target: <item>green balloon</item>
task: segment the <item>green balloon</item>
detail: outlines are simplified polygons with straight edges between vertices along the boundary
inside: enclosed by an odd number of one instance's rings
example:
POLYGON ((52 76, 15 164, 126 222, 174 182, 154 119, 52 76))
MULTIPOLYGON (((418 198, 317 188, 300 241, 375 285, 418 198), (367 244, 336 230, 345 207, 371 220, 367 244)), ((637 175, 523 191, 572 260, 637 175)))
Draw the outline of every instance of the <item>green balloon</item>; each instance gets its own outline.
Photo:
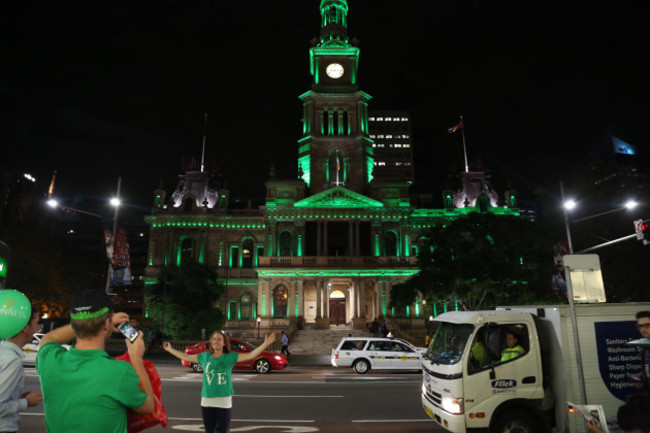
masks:
POLYGON ((31 315, 31 305, 29 299, 22 293, 15 290, 0 290, 0 339, 4 339, 13 337, 19 333, 28 323, 31 315))

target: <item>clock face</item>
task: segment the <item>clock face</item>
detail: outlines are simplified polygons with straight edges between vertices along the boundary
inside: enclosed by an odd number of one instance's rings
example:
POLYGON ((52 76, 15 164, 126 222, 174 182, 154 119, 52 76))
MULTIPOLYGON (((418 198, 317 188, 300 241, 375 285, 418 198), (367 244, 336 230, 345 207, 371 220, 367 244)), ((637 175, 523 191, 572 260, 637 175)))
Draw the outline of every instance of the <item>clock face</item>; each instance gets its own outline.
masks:
POLYGON ((326 70, 326 74, 331 78, 336 79, 340 78, 343 74, 344 70, 343 66, 337 63, 332 63, 327 66, 326 70))

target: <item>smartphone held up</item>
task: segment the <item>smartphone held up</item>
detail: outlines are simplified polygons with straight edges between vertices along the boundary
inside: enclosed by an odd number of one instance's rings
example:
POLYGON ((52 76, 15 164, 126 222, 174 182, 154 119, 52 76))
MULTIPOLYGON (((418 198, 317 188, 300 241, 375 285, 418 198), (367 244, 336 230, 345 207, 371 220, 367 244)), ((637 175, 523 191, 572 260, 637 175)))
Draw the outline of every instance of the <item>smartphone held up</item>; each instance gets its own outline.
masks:
POLYGON ((127 322, 121 322, 117 327, 120 332, 128 339, 132 342, 134 342, 138 336, 139 331, 133 327, 127 322))

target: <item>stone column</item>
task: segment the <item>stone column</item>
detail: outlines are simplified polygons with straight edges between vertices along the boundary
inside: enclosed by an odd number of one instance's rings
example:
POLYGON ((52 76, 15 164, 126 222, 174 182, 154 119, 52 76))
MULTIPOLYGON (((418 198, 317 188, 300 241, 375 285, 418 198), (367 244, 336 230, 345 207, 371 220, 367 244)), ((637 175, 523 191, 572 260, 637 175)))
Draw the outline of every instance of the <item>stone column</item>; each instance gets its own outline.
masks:
POLYGON ((355 307, 355 316, 352 321, 354 329, 366 329, 366 321, 363 312, 362 283, 363 285, 361 278, 354 278, 354 287, 356 304, 355 307))
POLYGON ((329 329, 329 318, 327 313, 327 309, 323 310, 323 303, 322 305, 323 297, 323 286, 326 285, 326 281, 322 278, 317 278, 317 283, 316 287, 317 293, 317 315, 315 320, 317 329, 329 329), (323 314, 320 314, 322 310, 323 314))
POLYGON ((357 292, 357 280, 358 279, 354 278, 351 280, 350 293, 350 298, 352 317, 351 317, 353 321, 358 317, 357 310, 358 301, 357 292))
POLYGON ((304 299, 305 301, 304 292, 304 282, 303 278, 300 278, 297 282, 297 289, 296 287, 297 293, 296 300, 298 303, 298 315, 303 317, 304 319, 304 299))
POLYGON ((316 320, 320 319, 322 318, 321 307, 321 301, 322 279, 320 278, 316 278, 316 320))
POLYGON ((287 297, 288 295, 287 304, 287 319, 291 318, 296 317, 295 312, 295 304, 296 284, 297 286, 296 280, 293 280, 291 285, 288 289, 287 297))

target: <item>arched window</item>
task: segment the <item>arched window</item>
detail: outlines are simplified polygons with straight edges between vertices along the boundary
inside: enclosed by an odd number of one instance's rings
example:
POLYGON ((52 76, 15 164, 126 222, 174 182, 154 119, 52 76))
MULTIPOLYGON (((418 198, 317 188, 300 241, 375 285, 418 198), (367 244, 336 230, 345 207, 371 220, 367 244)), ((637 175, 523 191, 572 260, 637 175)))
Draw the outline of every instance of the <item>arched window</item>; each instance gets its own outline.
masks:
POLYGON ((178 265, 179 265, 188 261, 192 261, 194 257, 194 252, 193 254, 194 247, 194 243, 192 239, 187 237, 187 238, 182 239, 181 243, 179 247, 179 256, 178 265))
POLYGON ((282 257, 288 257, 292 256, 292 238, 291 233, 284 231, 286 232, 282 232, 279 238, 279 246, 278 250, 279 254, 278 255, 282 257))
POLYGON ((391 231, 385 233, 384 238, 385 256, 397 256, 397 237, 395 233, 391 231))
POLYGON ((274 289, 273 294, 273 318, 287 318, 288 296, 288 292, 287 288, 283 285, 279 285, 274 289))
POLYGON ((331 154, 328 159, 329 183, 333 185, 345 185, 345 159, 343 153, 337 151, 331 154))
POLYGON ((254 245, 252 239, 247 239, 243 242, 242 249, 242 268, 249 268, 253 267, 254 245))
POLYGON ((249 320, 254 319, 253 303, 253 299, 251 293, 247 291, 241 294, 240 299, 240 308, 241 320, 249 320))

